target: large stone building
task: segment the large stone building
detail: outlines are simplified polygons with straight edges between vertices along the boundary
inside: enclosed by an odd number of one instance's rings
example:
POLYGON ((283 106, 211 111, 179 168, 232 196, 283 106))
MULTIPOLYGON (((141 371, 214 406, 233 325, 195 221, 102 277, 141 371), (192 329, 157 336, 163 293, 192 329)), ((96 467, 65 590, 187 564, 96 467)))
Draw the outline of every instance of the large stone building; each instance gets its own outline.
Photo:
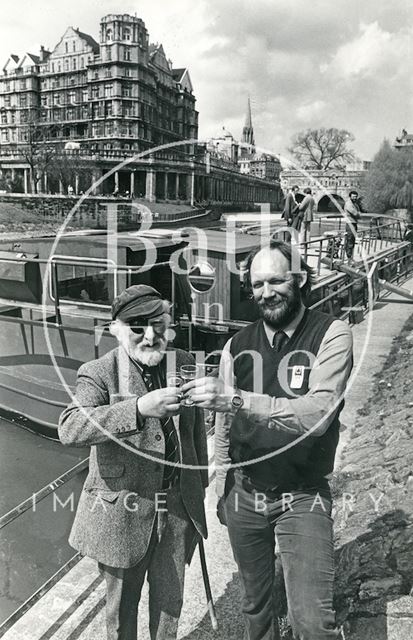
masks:
POLYGON ((394 143, 394 148, 399 149, 407 147, 413 147, 413 134, 409 134, 406 129, 402 129, 401 134, 397 136, 394 143))
POLYGON ((214 161, 204 145, 196 144, 198 133, 198 115, 190 76, 187 68, 174 68, 160 44, 150 44, 147 30, 143 21, 135 16, 125 15, 106 15, 101 19, 99 43, 77 28, 69 27, 51 52, 41 47, 40 54, 11 55, 4 65, 0 81, 0 190, 6 185, 8 191, 31 193, 79 193, 92 187, 95 194, 121 193, 150 200, 179 200, 183 202, 221 202, 244 205, 250 202, 278 202, 280 197, 279 186, 269 181, 240 175, 238 164, 222 162, 218 152, 214 161), (148 153, 155 147, 168 144, 173 146, 158 152, 148 153))

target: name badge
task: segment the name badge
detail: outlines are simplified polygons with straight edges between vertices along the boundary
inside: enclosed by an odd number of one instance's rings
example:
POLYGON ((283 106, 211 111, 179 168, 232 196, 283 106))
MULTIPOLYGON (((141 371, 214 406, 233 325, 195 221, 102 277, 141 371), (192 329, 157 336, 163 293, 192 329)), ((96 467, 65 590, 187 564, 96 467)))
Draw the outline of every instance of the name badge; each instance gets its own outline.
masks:
POLYGON ((302 366, 293 366, 292 369, 292 375, 290 387, 292 389, 299 389, 302 387, 304 379, 304 367, 302 366))

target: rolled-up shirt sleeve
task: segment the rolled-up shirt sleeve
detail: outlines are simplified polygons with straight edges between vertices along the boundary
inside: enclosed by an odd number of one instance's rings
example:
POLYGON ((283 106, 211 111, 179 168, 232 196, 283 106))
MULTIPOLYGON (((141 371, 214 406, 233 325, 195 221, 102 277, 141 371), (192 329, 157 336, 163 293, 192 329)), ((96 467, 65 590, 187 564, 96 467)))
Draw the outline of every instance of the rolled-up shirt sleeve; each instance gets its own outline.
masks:
POLYGON ((315 363, 309 375, 309 389, 306 394, 293 399, 272 397, 267 395, 243 392, 244 404, 242 408, 252 426, 264 426, 274 430, 274 444, 276 444, 276 431, 282 431, 299 436, 307 432, 316 437, 324 434, 334 418, 335 413, 345 393, 348 379, 351 372, 353 359, 352 354, 352 333, 350 327, 344 322, 337 320, 332 323, 324 336, 317 354, 315 363))

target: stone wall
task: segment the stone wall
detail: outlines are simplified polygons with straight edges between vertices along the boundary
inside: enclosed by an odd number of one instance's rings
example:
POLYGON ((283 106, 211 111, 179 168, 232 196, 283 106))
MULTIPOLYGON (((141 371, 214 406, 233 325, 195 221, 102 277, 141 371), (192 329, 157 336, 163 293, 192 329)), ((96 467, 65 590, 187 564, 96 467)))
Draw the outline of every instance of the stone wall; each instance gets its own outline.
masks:
POLYGON ((192 212, 197 213, 197 210, 190 206, 182 204, 162 203, 154 203, 134 201, 133 206, 130 200, 100 197, 90 197, 82 199, 78 197, 60 196, 25 195, 15 194, 0 194, 0 202, 20 207, 23 211, 28 211, 35 215, 39 222, 64 224, 70 214, 69 227, 107 229, 107 221, 108 206, 117 205, 117 220, 119 229, 137 228, 142 218, 142 211, 149 209, 153 212, 153 221, 175 221, 186 217, 192 212))
POLYGON ((332 483, 335 501, 336 563, 336 606, 339 622, 344 624, 345 640, 411 640, 413 635, 413 385, 411 381, 413 368, 413 315, 394 341, 392 350, 385 362, 381 373, 376 376, 375 391, 360 411, 343 456, 342 464, 332 483))

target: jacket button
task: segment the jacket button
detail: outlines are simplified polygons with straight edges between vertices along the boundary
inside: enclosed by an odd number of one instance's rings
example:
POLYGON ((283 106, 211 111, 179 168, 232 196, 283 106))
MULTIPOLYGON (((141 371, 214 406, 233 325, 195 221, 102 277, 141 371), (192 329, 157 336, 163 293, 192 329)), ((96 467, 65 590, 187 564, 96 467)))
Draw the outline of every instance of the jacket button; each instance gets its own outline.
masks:
POLYGON ((163 437, 159 434, 156 434, 155 436, 155 440, 160 441, 162 438, 163 437))

